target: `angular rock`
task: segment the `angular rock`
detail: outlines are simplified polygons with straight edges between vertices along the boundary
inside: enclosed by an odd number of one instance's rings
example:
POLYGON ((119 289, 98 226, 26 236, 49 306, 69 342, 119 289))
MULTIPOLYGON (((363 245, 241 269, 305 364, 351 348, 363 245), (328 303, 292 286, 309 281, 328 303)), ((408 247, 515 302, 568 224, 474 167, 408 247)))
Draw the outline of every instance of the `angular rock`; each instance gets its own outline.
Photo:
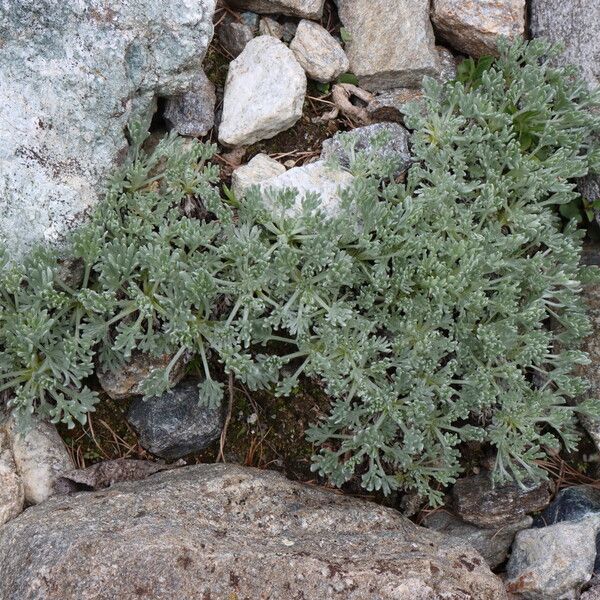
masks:
POLYGON ((595 0, 580 0, 566 2, 562 0, 530 0, 530 27, 533 37, 544 37, 553 43, 560 43, 564 45, 564 52, 556 59, 560 64, 567 65, 572 64, 580 67, 584 77, 593 89, 600 84, 600 46, 597 41, 600 36, 600 4, 595 0))
POLYGON ((457 70, 457 61, 451 51, 442 46, 436 46, 436 50, 439 58, 439 68, 438 72, 434 77, 443 83, 450 81, 456 78, 457 70))
POLYGON ((338 5, 340 18, 350 37, 345 46, 350 63, 350 70, 358 77, 361 87, 373 91, 406 87, 419 87, 425 75, 434 76, 439 69, 439 58, 436 51, 433 31, 429 18, 429 0, 339 0, 338 5))
POLYGON ((220 436, 223 423, 223 407, 210 408, 200 403, 198 380, 185 380, 164 394, 147 400, 137 399, 132 403, 127 415, 127 421, 138 431, 140 445, 154 455, 167 459, 176 459, 200 451, 220 436))
POLYGON ((497 55, 497 43, 501 35, 512 40, 525 35, 526 0, 433 0, 432 7, 432 19, 437 35, 457 50, 476 58, 485 55, 497 55))
POLYGON ((225 145, 232 146, 252 144, 260 140, 270 138, 293 126, 301 116, 307 83, 304 71, 289 48, 279 40, 270 36, 259 36, 248 43, 242 53, 230 64, 225 89, 222 119, 219 131, 219 141, 225 145))
POLYGON ((8 434, 16 468, 22 482, 25 501, 29 504, 38 504, 44 501, 54 494, 54 482, 65 472, 74 469, 74 465, 54 425, 44 422, 39 422, 32 428, 26 432, 19 432, 15 420, 11 419, 8 429, 8 434))
POLYGON ((165 104, 164 115, 168 125, 180 135, 197 137, 206 135, 214 125, 215 108, 216 100, 215 86, 201 70, 192 82, 189 90, 182 95, 169 98, 165 104))
POLYGON ((561 522, 547 527, 522 531, 517 534, 507 568, 507 591, 518 593, 531 600, 547 600, 578 597, 581 587, 591 579, 596 552, 595 541, 597 533, 600 529, 600 515, 594 515, 576 522, 561 522))
POLYGON ((278 176, 263 182, 260 186, 264 193, 265 200, 269 203, 269 197, 284 189, 293 189, 298 191, 295 200, 295 205, 291 212, 300 212, 302 203, 307 194, 316 194, 320 195, 319 208, 330 216, 335 215, 341 198, 340 193, 353 182, 354 178, 349 172, 328 166, 323 160, 293 168, 278 176))
POLYGON ((159 473, 143 481, 120 483, 102 491, 58 497, 27 511, 0 529, 0 598, 27 600, 101 600, 146 597, 156 600, 226 598, 256 598, 320 600, 358 600, 366 597, 387 600, 455 598, 459 599, 498 600, 507 598, 501 581, 493 575, 477 553, 464 544, 418 527, 391 509, 294 482, 272 472, 229 465, 204 465, 159 473))
POLYGON ((250 10, 262 14, 279 14, 317 20, 321 18, 323 12, 324 0, 227 0, 228 4, 236 8, 250 10))
POLYGON ((457 537, 477 550, 486 561, 490 568, 494 569, 505 561, 516 534, 520 531, 530 527, 533 519, 527 516, 516 523, 510 524, 500 529, 492 529, 480 528, 465 522, 447 511, 439 510, 426 517, 423 523, 426 527, 452 537, 457 537))
POLYGON ((37 241, 58 242, 66 230, 81 220, 84 213, 102 197, 107 179, 128 149, 125 126, 132 117, 149 118, 154 108, 156 95, 166 97, 184 92, 199 69, 211 36, 215 0, 184 2, 173 0, 85 0, 2 0, 0 12, 0 158, 0 236, 15 260, 37 241))
POLYGON ((289 44, 295 36, 297 29, 297 23, 291 20, 286 20, 283 25, 283 41, 289 44))
POLYGON ((557 495, 550 505, 543 510, 536 518, 534 522, 534 527, 543 527, 564 521, 577 521, 594 514, 600 514, 600 489, 582 485, 563 489, 557 495))
MULTIPOLYGON (((97 374, 98 380, 104 390, 112 399, 117 400, 125 399, 130 397, 143 395, 143 383, 157 371, 166 368, 172 360, 173 355, 164 355, 160 357, 156 357, 137 351, 133 351, 129 362, 114 371, 105 371, 99 370, 97 374)), ((180 358, 170 372, 170 384, 174 385, 181 380, 190 357, 186 355, 180 358)))
POLYGON ((59 494, 66 494, 81 491, 93 491, 103 489, 124 481, 136 481, 144 479, 158 472, 179 467, 181 464, 167 465, 147 460, 138 460, 121 458, 103 461, 83 469, 77 469, 63 473, 54 484, 55 492, 59 494))
POLYGON ((1 526, 21 513, 24 507, 24 489, 22 481, 17 471, 13 455, 9 445, 9 441, 7 433, 0 430, 0 526, 1 526))
POLYGON ((489 528, 500 528, 523 519, 527 514, 539 511, 546 507, 550 502, 551 496, 551 489, 549 484, 545 482, 535 486, 524 489, 514 482, 501 485, 493 485, 491 478, 486 472, 482 474, 458 479, 453 488, 452 493, 453 509, 465 521, 480 527, 489 528))
POLYGON ((596 585, 592 587, 592 588, 585 592, 581 594, 580 600, 600 600, 600 585, 596 585))
POLYGON ((411 134, 403 127, 397 123, 378 123, 355 129, 349 132, 336 133, 332 138, 323 141, 321 159, 326 161, 335 158, 342 167, 348 168, 351 162, 350 151, 347 144, 354 148, 354 152, 365 152, 378 159, 394 161, 395 177, 399 176, 406 172, 412 162, 408 144, 411 134))
POLYGON ((231 19, 221 24, 217 29, 217 35, 220 42, 233 58, 236 58, 244 49, 248 42, 254 38, 254 33, 252 28, 246 24, 231 19))
POLYGON ((303 19, 297 27, 296 34, 290 46, 296 58, 311 79, 324 83, 330 82, 349 70, 349 61, 341 45, 327 30, 317 23, 303 19))
POLYGON ((272 18, 268 17, 264 17, 260 20, 259 29, 259 35, 269 35, 276 38, 280 40, 283 38, 283 26, 279 22, 272 18))
POLYGON ((241 199, 247 189, 262 182, 273 178, 286 172, 285 167, 275 160, 264 154, 258 154, 247 163, 237 168, 232 174, 232 190, 237 198, 241 199))
POLYGON ((403 123, 403 112, 407 104, 423 97, 423 91, 420 89, 400 88, 398 89, 385 91, 378 94, 375 97, 367 106, 367 112, 371 120, 375 122, 392 122, 403 123))

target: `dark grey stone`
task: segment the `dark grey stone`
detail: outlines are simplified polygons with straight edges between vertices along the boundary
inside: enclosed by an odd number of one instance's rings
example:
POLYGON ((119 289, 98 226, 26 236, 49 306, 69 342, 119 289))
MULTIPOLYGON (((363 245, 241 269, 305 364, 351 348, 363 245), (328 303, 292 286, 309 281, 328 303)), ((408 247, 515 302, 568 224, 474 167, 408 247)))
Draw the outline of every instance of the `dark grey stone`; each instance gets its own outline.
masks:
POLYGON ((164 394, 144 401, 140 397, 134 401, 129 410, 127 419, 139 434, 139 442, 141 446, 156 456, 167 459, 177 459, 201 450, 218 438, 221 432, 223 420, 223 408, 209 408, 200 404, 199 399, 198 380, 185 380, 164 394))
POLYGON ((214 125, 216 97, 215 86, 207 77, 204 72, 200 72, 193 80, 190 88, 185 94, 169 98, 166 103, 164 115, 169 126, 181 135, 198 137, 206 135, 214 125))
POLYGON ((375 158, 394 161, 395 176, 398 176, 406 172, 412 162, 409 147, 410 133, 403 127, 397 123, 390 122, 388 123, 378 123, 355 129, 349 132, 342 132, 323 142, 321 157, 322 161, 333 159, 339 161, 340 166, 347 168, 351 162, 351 154, 348 148, 348 144, 353 144, 354 152, 364 152, 375 158))
MULTIPOLYGON (((245 48, 248 42, 254 38, 254 29, 246 23, 241 23, 232 19, 228 19, 217 28, 217 35, 219 40, 225 49, 233 58, 237 58, 245 48)), ((258 15, 254 15, 256 16, 258 20, 258 15)))

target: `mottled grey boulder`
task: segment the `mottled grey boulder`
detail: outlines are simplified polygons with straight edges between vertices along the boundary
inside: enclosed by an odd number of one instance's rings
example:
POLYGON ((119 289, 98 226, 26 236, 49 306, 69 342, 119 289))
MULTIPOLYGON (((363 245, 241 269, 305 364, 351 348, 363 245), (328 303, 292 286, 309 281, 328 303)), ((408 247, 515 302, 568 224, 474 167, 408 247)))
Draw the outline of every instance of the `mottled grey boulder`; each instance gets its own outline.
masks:
POLYGON ((423 523, 427 527, 446 535, 459 538, 473 547, 480 553, 492 569, 498 566, 505 561, 516 534, 520 531, 531 526, 533 519, 528 515, 516 523, 512 523, 498 529, 481 528, 465 522, 445 510, 438 510, 427 516, 423 523))
POLYGON ((24 490, 22 481, 17 471, 13 455, 10 447, 7 433, 0 429, 0 526, 20 514, 24 507, 24 490))
POLYGON ((303 19, 298 25, 295 36, 291 43, 290 48, 310 78, 317 81, 325 83, 333 81, 340 75, 348 70, 349 66, 348 58, 340 44, 327 30, 317 23, 303 19))
POLYGON ((37 240, 57 241, 101 196, 106 179, 127 150, 125 127, 132 116, 150 116, 157 95, 165 97, 185 92, 198 71, 211 36, 215 0, 112 0, 0 0, 0 191, 0 239, 16 258, 37 240))
POLYGON ((562 64, 572 64, 580 67, 583 75, 592 87, 597 87, 600 82, 600 45, 597 41, 600 37, 600 3, 596 0, 530 0, 530 24, 531 32, 534 37, 544 37, 554 43, 560 43, 564 45, 564 52, 556 59, 562 64))
POLYGON ((337 133, 331 138, 323 142, 322 148, 321 159, 327 161, 331 159, 336 159, 340 165, 347 168, 351 165, 351 153, 364 152, 379 159, 394 161, 395 175, 398 176, 406 172, 412 162, 408 144, 411 134, 403 127, 397 123, 379 123, 355 129, 349 132, 337 133))
POLYGON ((226 0, 228 4, 236 8, 248 10, 263 14, 281 14, 311 19, 320 19, 322 15, 325 0, 226 0))
POLYGON ((209 408, 200 403, 198 380, 184 380, 165 394, 145 400, 138 398, 132 404, 127 415, 128 422, 138 431, 140 445, 154 455, 167 459, 176 459, 201 450, 220 436, 223 420, 223 411, 221 407, 209 408))
POLYGON ((144 598, 155 600, 259 599, 350 600, 424 600, 457 599, 499 600, 507 598, 502 584, 473 549, 462 543, 418 527, 393 510, 311 486, 291 482, 275 473, 229 465, 199 465, 160 473, 142 481, 121 483, 101 491, 56 497, 24 513, 0 529, 0 598, 24 600, 104 600, 144 598))
POLYGON ((550 484, 545 482, 524 487, 512 482, 494 485, 489 474, 485 472, 482 474, 458 479, 452 489, 452 500, 454 511, 465 521, 480 527, 499 528, 521 520, 528 514, 542 510, 550 503, 552 492, 550 484))
POLYGON ((169 98, 165 105, 164 116, 169 126, 181 135, 198 137, 206 135, 214 125, 216 97, 215 86, 201 70, 191 83, 190 88, 184 94, 169 98))
POLYGON ((248 42, 243 52, 230 64, 225 87, 222 118, 219 130, 219 141, 227 146, 249 145, 261 140, 270 138, 293 126, 301 118, 307 84, 306 75, 290 49, 282 41, 270 36, 259 36, 248 42))
POLYGON ((432 19, 437 35, 448 43, 454 48, 473 57, 479 57, 483 55, 497 55, 497 43, 501 36, 513 39, 524 36, 525 30, 526 4, 525 0, 433 0, 432 7, 432 19))
POLYGON ((591 579, 596 555, 595 539, 600 527, 600 515, 596 514, 575 522, 565 521, 544 528, 523 530, 517 534, 507 566, 507 591, 521 593, 523 597, 533 600, 548 600, 568 598, 578 598, 581 587, 591 579))
POLYGON ((350 37, 345 47, 350 63, 350 71, 359 77, 360 86, 372 91, 405 87, 419 87, 425 75, 434 76, 439 69, 439 59, 436 51, 433 31, 429 18, 429 0, 338 0, 340 18, 350 37))

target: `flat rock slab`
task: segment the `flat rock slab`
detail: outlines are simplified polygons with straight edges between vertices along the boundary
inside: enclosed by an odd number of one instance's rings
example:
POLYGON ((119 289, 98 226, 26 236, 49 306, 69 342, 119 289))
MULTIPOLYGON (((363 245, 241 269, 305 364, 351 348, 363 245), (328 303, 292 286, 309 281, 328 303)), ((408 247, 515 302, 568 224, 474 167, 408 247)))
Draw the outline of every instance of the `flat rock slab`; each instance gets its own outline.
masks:
POLYGON ((199 69, 213 30, 212 20, 215 0, 176 1, 167 0, 0 0, 0 13, 0 159, 0 238, 15 259, 37 241, 55 242, 101 198, 107 178, 127 151, 126 124, 134 116, 150 118, 156 95, 166 97, 184 92, 199 69))
POLYGON ((261 140, 270 138, 293 126, 301 118, 307 84, 306 75, 290 49, 281 41, 271 36, 264 35, 253 39, 246 45, 242 53, 230 63, 224 94, 222 119, 219 129, 219 140, 222 144, 230 146, 249 145, 261 140))
POLYGON ((349 39, 345 47, 350 63, 350 70, 358 77, 361 87, 373 91, 405 87, 420 87, 424 75, 433 76, 439 71, 439 58, 435 49, 434 33, 429 18, 429 0, 338 0, 339 16, 349 35, 349 39))
POLYGON ((24 600, 107 600, 150 597, 154 600, 225 598, 286 598, 357 600, 374 597, 383 600, 432 600, 441 598, 491 600, 507 598, 503 585, 474 550, 463 544, 418 527, 393 510, 314 487, 292 482, 275 473, 229 465, 199 465, 156 474, 143 481, 121 483, 103 491, 56 497, 24 513, 0 529, 0 597, 24 600))
POLYGON ((530 19, 530 26, 533 37, 544 37, 554 43, 560 43, 564 45, 564 51, 557 60, 563 65, 572 64, 580 67, 585 78, 592 87, 597 87, 600 83, 600 45, 597 41, 600 37, 600 3, 595 0, 531 0, 530 19))
POLYGON ((520 521, 528 514, 542 510, 550 503, 551 495, 551 488, 547 483, 543 483, 523 489, 515 483, 500 484, 494 485, 488 473, 478 475, 459 479, 455 484, 452 491, 452 501, 455 512, 465 521, 480 527, 499 528, 520 521))
POLYGON ((325 0, 227 0, 227 4, 239 9, 248 10, 263 14, 281 14, 298 17, 312 19, 320 19, 323 13, 323 8, 325 0))
POLYGON ((497 44, 501 35, 512 40, 525 35, 526 0, 433 0, 432 9, 432 19, 437 34, 454 48, 464 53, 477 58, 484 55, 497 55, 497 44))
POLYGON ((127 421, 138 431, 140 445, 154 455, 167 459, 177 459, 202 450, 220 436, 223 422, 223 411, 221 406, 213 408, 201 404, 197 380, 185 380, 164 394, 145 400, 138 398, 132 404, 127 415, 127 421))

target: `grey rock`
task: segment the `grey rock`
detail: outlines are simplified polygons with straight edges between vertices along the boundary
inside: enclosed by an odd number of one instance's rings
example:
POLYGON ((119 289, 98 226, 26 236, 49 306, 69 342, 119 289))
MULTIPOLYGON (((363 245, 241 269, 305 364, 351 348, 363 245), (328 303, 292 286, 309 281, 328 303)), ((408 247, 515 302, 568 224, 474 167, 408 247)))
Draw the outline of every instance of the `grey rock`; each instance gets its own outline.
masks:
POLYGON ((181 466, 180 464, 170 465, 161 464, 147 460, 140 460, 120 458, 100 462, 86 468, 69 471, 64 473, 56 480, 54 487, 57 494, 73 493, 80 491, 93 491, 110 487, 117 483, 125 481, 136 481, 144 479, 156 473, 181 466))
POLYGON ((244 24, 251 28, 252 32, 255 33, 258 31, 260 16, 256 13, 250 11, 246 11, 242 13, 241 12, 240 16, 244 24))
POLYGON ((512 40, 525 35, 526 0, 433 0, 432 7, 432 19, 437 35, 457 50, 474 57, 479 57, 483 55, 497 55, 497 43, 501 35, 512 40))
POLYGON ((406 129, 397 123, 378 123, 355 129, 349 132, 337 133, 334 137, 324 141, 322 147, 321 160, 336 159, 340 165, 346 168, 350 166, 352 152, 364 152, 379 159, 394 161, 395 177, 399 176, 406 172, 412 162, 408 143, 411 136, 406 129))
POLYGON ((250 10, 262 14, 280 14, 311 19, 320 19, 323 12, 324 0, 226 0, 228 4, 236 8, 250 10))
POLYGON ((46 500, 54 494, 54 483, 64 472, 72 470, 74 465, 54 425, 44 422, 39 422, 30 429, 24 432, 20 432, 15 421, 12 417, 7 429, 15 465, 23 486, 25 502, 29 504, 38 504, 46 500))
POLYGON ((505 561, 516 534, 520 531, 530 527, 533 519, 527 516, 515 523, 509 524, 499 529, 480 528, 465 522, 445 510, 437 510, 426 517, 423 524, 429 528, 449 536, 459 538, 477 550, 486 561, 490 568, 494 569, 505 561))
POLYGON ((59 242, 66 231, 84 218, 84 213, 101 198, 108 177, 127 151, 126 124, 133 118, 150 118, 157 96, 167 97, 185 92, 199 69, 213 30, 212 20, 215 0, 197 0, 186 2, 171 0, 85 0, 0 0, 0 147, 0 239, 15 260, 37 241, 59 242))
POLYGON ((24 507, 24 489, 22 481, 18 473, 9 443, 8 434, 4 431, 0 430, 0 527, 4 524, 21 513, 24 507))
POLYGON ((276 38, 280 40, 283 38, 283 25, 274 19, 269 17, 264 17, 260 19, 259 30, 259 35, 269 35, 276 38))
POLYGON ((291 43, 290 48, 310 78, 323 83, 331 82, 343 73, 347 72, 349 67, 349 61, 339 42, 324 28, 319 24, 303 19, 298 25, 295 37, 291 43))
POLYGON ((422 89, 401 88, 393 90, 389 90, 378 93, 374 98, 367 106, 367 112, 370 119, 374 122, 392 122, 403 123, 404 119, 403 112, 407 104, 422 99, 423 93, 422 89))
POLYGON ((248 145, 264 139, 270 138, 293 126, 301 118, 307 83, 305 73, 289 48, 279 40, 270 36, 259 36, 249 42, 242 53, 230 64, 225 88, 222 119, 219 129, 219 141, 226 146, 248 145))
POLYGON ((524 488, 515 483, 510 483, 494 486, 488 472, 479 475, 457 479, 452 491, 452 501, 455 512, 465 521, 480 527, 495 528, 500 528, 523 519, 528 514, 543 510, 551 501, 551 486, 545 482, 524 488))
POLYGON ((295 36, 297 29, 297 23, 290 20, 286 20, 283 24, 283 41, 289 44, 295 36))
POLYGON ((285 167, 275 160, 264 154, 259 154, 254 157, 246 164, 239 167, 232 172, 232 190, 238 199, 242 198, 247 189, 262 182, 273 178, 286 172, 285 167))
POLYGON ((337 212, 340 203, 342 191, 353 183, 354 177, 348 172, 329 165, 325 161, 321 160, 316 162, 293 168, 278 176, 265 181, 259 185, 264 193, 264 197, 267 203, 272 202, 271 198, 286 189, 292 189, 296 191, 295 204, 289 213, 297 213, 301 211, 303 201, 307 195, 317 194, 319 198, 319 207, 327 216, 334 216, 337 212))
POLYGON ((139 398, 132 403, 127 415, 127 421, 138 431, 140 445, 154 455, 167 459, 175 459, 200 451, 220 436, 223 422, 223 412, 222 407, 211 408, 201 404, 197 380, 185 380, 163 395, 143 400, 139 398))
POLYGON ((425 75, 433 76, 439 71, 439 58, 436 51, 433 31, 429 18, 429 0, 338 0, 340 19, 351 37, 345 46, 350 63, 350 70, 358 77, 361 87, 373 91, 406 87, 419 87, 425 75))
MULTIPOLYGON (((167 367, 173 358, 172 354, 157 357, 138 351, 133 351, 129 362, 114 371, 98 370, 96 374, 103 389, 112 399, 117 400, 125 399, 130 397, 143 395, 143 384, 156 372, 167 367)), ((176 363, 170 373, 170 384, 174 385, 182 379, 186 366, 190 359, 190 355, 183 355, 176 363)))
POLYGON ((549 600, 561 598, 578 598, 581 587, 591 579, 596 555, 595 539, 600 526, 600 515, 594 515, 576 522, 561 522, 547 527, 522 531, 517 534, 507 566, 507 591, 519 593, 525 598, 533 600, 549 600))
POLYGON ((26 600, 111 600, 148 596, 155 600, 226 598, 336 600, 414 600, 455 599, 502 600, 507 597, 500 580, 492 574, 479 555, 465 544, 418 527, 393 510, 311 486, 291 482, 272 472, 229 465, 199 465, 160 473, 142 481, 119 483, 103 491, 57 497, 29 510, 0 529, 0 598, 26 600))
POLYGON ((181 135, 198 137, 206 135, 212 128, 214 124, 216 97, 215 86, 201 70, 191 83, 191 87, 185 94, 169 98, 165 104, 164 116, 169 126, 181 135))
POLYGON ((564 45, 564 52, 556 60, 561 64, 565 65, 572 64, 580 67, 584 77, 593 89, 600 84, 600 46, 597 41, 600 36, 600 4, 595 0, 573 0, 566 2, 562 0, 530 0, 530 27, 533 37, 544 37, 553 43, 560 43, 564 45))
MULTIPOLYGON (((590 589, 581 594, 580 600, 600 600, 600 585, 594 585, 590 589)), ((593 584, 594 579, 592 579, 593 584)))
POLYGON ((457 72, 457 61, 456 59, 450 50, 442 46, 435 46, 439 57, 439 69, 435 76, 440 82, 444 83, 449 81, 455 79, 457 72))
POLYGON ((248 42, 254 38, 254 33, 252 28, 245 23, 241 23, 231 19, 224 22, 217 29, 217 35, 219 40, 227 52, 234 58, 241 54, 248 42))

